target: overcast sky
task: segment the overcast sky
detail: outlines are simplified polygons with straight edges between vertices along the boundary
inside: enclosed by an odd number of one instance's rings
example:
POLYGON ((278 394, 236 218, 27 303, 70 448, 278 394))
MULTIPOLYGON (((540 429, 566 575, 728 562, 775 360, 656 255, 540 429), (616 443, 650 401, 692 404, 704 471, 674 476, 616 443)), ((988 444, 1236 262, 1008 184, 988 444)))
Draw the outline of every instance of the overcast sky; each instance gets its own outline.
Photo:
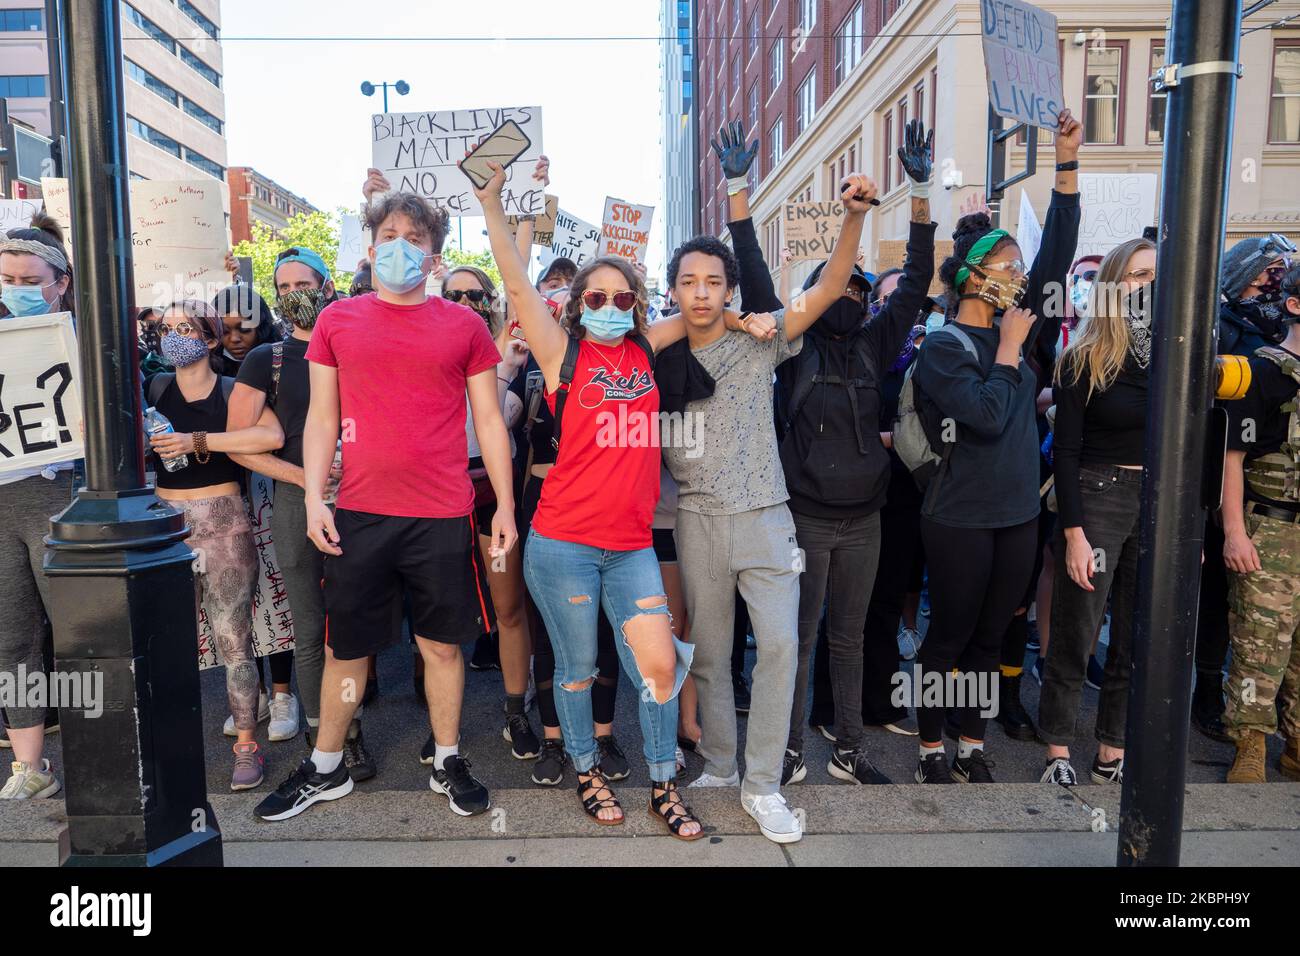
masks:
MULTIPOLYGON (((389 92, 389 111, 542 106, 545 150, 552 162, 552 191, 566 211, 599 224, 605 195, 656 206, 648 264, 651 276, 663 274, 660 50, 657 39, 617 40, 610 37, 657 37, 660 30, 656 0, 567 0, 558 4, 512 0, 362 0, 225 0, 221 3, 229 166, 251 166, 320 208, 355 207, 370 158, 370 116, 382 110, 381 94, 362 96, 361 81, 405 80, 412 89, 405 98, 389 92), (458 37, 454 42, 345 39, 352 37, 458 37)), ((466 249, 486 248, 482 219, 468 217, 462 224, 466 249)))

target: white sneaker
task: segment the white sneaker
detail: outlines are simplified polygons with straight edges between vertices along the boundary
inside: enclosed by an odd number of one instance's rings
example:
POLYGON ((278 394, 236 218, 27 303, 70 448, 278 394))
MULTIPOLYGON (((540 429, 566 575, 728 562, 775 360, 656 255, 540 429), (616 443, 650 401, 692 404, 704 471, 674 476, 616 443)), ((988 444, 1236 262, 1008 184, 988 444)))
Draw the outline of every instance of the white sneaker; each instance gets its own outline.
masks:
POLYGON ((27 763, 14 761, 11 765, 12 774, 0 791, 0 800, 18 800, 47 798, 53 796, 61 789, 61 785, 50 769, 49 759, 43 759, 37 768, 27 763))
POLYGON ((299 728, 299 704, 297 698, 292 694, 280 692, 276 694, 270 705, 270 720, 268 731, 269 741, 282 741, 296 738, 299 728))
POLYGON ((704 773, 686 786, 690 787, 738 787, 740 784, 740 776, 737 770, 731 777, 723 778, 708 773, 704 773))
POLYGON ((802 828, 798 817, 790 810, 784 797, 779 793, 757 796, 742 793, 741 802, 743 808, 758 824, 763 835, 771 841, 781 844, 798 842, 802 837, 802 828))
POLYGON ((922 640, 920 633, 917 629, 904 626, 900 626, 897 636, 900 657, 904 660, 909 661, 914 660, 919 650, 922 640))
MULTIPOLYGON (((257 721, 259 723, 265 722, 270 719, 271 714, 268 697, 263 689, 259 693, 259 697, 257 721)), ((223 735, 231 737, 237 737, 238 733, 235 727, 233 715, 228 716, 223 726, 223 735)))

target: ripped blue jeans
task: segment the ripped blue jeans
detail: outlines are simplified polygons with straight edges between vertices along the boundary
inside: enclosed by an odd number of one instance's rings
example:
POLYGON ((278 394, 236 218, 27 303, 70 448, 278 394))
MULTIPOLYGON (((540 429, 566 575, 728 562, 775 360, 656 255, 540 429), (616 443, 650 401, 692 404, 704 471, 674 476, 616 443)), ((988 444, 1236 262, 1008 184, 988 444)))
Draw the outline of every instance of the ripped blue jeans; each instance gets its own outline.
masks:
MULTIPOLYGON (((689 669, 692 647, 672 637, 671 688, 654 688, 645 678, 627 638, 627 624, 640 615, 669 615, 657 558, 651 547, 636 551, 612 551, 545 537, 532 530, 524 554, 524 576, 530 592, 547 626, 556 658, 554 697, 566 750, 579 773, 587 773, 599 760, 592 715, 590 686, 596 674, 597 617, 602 607, 614 627, 616 648, 624 670, 638 694, 644 753, 652 780, 665 781, 676 776, 675 750, 678 715, 678 694, 689 669)), ((659 673, 667 675, 666 657, 659 656, 659 673)), ((641 653, 649 660, 654 651, 641 645, 641 653)))

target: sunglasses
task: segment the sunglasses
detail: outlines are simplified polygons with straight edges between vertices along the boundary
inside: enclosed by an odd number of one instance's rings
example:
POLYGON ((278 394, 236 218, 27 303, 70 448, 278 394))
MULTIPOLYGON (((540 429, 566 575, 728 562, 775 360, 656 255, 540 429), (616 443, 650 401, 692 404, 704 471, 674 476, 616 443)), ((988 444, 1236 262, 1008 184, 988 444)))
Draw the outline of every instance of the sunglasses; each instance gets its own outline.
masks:
POLYGON ((158 334, 163 335, 171 333, 175 333, 184 336, 189 336, 196 333, 202 336, 204 333, 203 327, 183 321, 173 326, 169 326, 164 322, 160 322, 156 327, 158 334))
MULTIPOLYGON (((586 307, 594 311, 599 310, 605 306, 606 302, 611 300, 611 296, 602 290, 588 290, 583 293, 582 298, 586 307)), ((638 299, 634 291, 621 291, 613 294, 612 299, 614 307, 620 311, 628 311, 632 309, 638 299)))
POLYGON ((1154 269, 1147 268, 1130 271, 1124 274, 1124 278, 1138 282, 1145 283, 1154 281, 1156 274, 1154 269))
POLYGON ((458 303, 465 297, 471 302, 477 304, 481 303, 487 294, 482 289, 470 290, 449 290, 443 289, 443 297, 453 302, 458 303))
POLYGON ((1091 282, 1095 281, 1098 274, 1098 269, 1091 269, 1075 275, 1074 280, 1076 283, 1080 281, 1091 282))

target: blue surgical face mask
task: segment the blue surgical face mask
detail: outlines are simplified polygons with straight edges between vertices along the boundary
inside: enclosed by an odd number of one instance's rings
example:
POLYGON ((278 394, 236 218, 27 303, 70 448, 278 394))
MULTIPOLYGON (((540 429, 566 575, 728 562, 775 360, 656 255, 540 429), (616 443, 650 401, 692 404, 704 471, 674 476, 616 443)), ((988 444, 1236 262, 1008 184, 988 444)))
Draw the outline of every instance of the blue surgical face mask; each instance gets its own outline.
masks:
POLYGON ((0 292, 0 300, 14 317, 22 317, 48 314, 53 310, 44 296, 44 290, 55 283, 51 283, 46 286, 16 285, 5 284, 0 292))
POLYGON ((207 357, 209 350, 206 343, 201 339, 197 339, 175 333, 168 333, 161 338, 161 350, 163 356, 169 364, 176 368, 183 368, 193 365, 207 357))
POLYGON ((1086 316, 1088 309, 1088 302, 1092 281, 1085 279, 1078 279, 1070 290, 1071 303, 1077 316, 1086 316))
POLYGON ((402 237, 397 237, 376 247, 373 274, 374 278, 387 290, 396 294, 404 294, 411 291, 425 281, 427 273, 422 268, 424 260, 432 257, 402 237))
POLYGON ((927 317, 925 323, 927 335, 940 329, 945 325, 945 316, 937 313, 930 313, 927 317))
POLYGON ((615 339, 631 331, 635 327, 633 310, 619 310, 609 303, 597 311, 583 305, 582 324, 594 336, 601 339, 615 339))

